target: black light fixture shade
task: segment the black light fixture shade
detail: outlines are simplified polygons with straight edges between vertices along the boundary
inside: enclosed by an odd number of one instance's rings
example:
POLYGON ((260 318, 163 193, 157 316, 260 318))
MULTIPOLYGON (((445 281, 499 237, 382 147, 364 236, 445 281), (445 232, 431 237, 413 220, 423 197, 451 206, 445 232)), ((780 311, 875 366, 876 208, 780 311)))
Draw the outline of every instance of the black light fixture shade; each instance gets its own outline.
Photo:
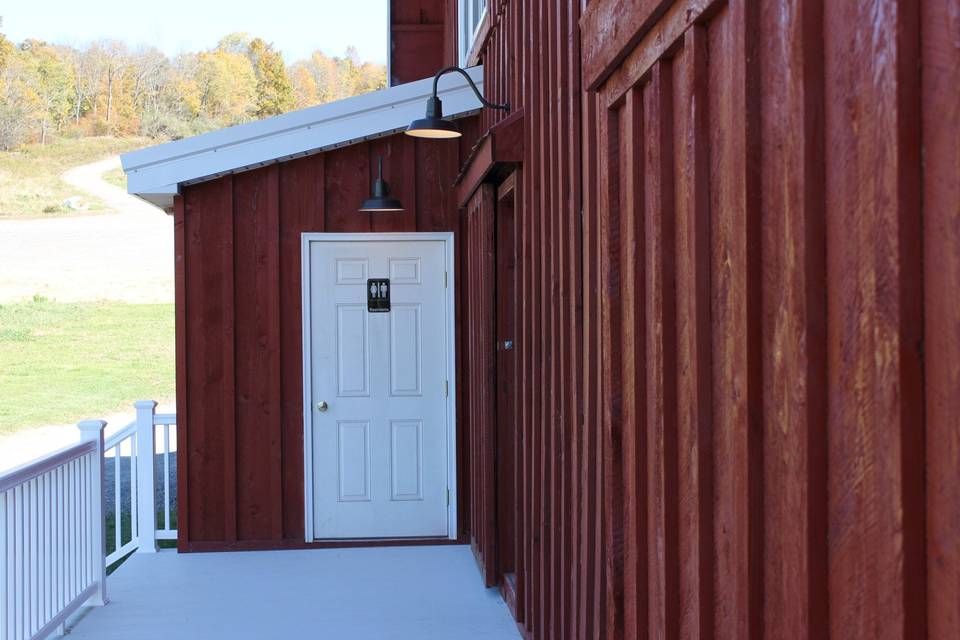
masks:
POLYGON ((392 212, 403 211, 404 208, 400 200, 389 195, 389 184, 383 179, 382 166, 382 157, 378 157, 378 177, 374 183, 372 196, 365 200, 359 209, 362 212, 392 212))
POLYGON ((406 130, 407 135, 425 138, 453 138, 462 136, 457 125, 453 122, 443 118, 442 103, 440 99, 434 96, 428 99, 426 113, 424 118, 413 121, 406 130))
POLYGON ((501 104, 490 103, 483 98, 473 81, 463 68, 452 66, 440 70, 434 76, 432 96, 428 98, 425 117, 412 122, 405 131, 407 135, 424 138, 439 139, 460 137, 461 133, 456 124, 443 118, 442 102, 437 95, 437 87, 439 78, 443 75, 450 72, 458 72, 464 76, 476 96, 485 107, 509 111, 510 107, 509 103, 501 104))

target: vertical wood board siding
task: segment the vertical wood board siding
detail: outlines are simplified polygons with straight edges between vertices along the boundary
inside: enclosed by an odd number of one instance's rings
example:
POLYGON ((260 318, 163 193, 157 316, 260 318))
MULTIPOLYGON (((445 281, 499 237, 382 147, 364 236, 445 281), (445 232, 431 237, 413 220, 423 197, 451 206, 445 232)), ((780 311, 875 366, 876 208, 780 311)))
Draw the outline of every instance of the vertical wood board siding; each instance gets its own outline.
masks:
MULTIPOLYGON (((481 52, 488 99, 524 109, 524 155, 516 192, 516 421, 517 427, 516 610, 521 629, 529 638, 945 638, 960 635, 960 529, 958 516, 960 341, 960 101, 959 1, 645 0, 628 1, 489 0, 490 28, 481 52)), ((222 546, 303 536, 298 233, 305 231, 455 230, 458 260, 459 500, 462 539, 473 539, 488 583, 498 579, 494 386, 494 205, 457 212, 450 186, 472 143, 507 114, 489 109, 462 124, 464 139, 448 144, 391 137, 189 187, 177 207, 178 405, 185 427, 181 487, 203 487, 181 501, 181 549, 208 542, 222 546), (380 154, 395 192, 414 211, 390 218, 357 213, 380 154), (251 371, 254 361, 275 378, 251 371)))
MULTIPOLYGON (((301 236, 302 232, 390 231, 452 231, 460 224, 450 191, 458 166, 456 149, 425 145, 401 134, 297 159, 187 187, 176 212, 178 282, 178 435, 186 453, 178 470, 180 487, 195 487, 179 504, 181 551, 241 548, 267 548, 303 544, 304 530, 303 424, 301 278, 301 236), (360 213, 356 209, 369 194, 379 156, 383 156, 385 176, 408 210, 401 213, 360 213)), ((458 452, 461 472, 467 469, 466 455, 458 452)), ((462 506, 466 510, 470 496, 462 495, 462 506)), ((461 533, 470 521, 461 517, 461 533)))
MULTIPOLYGON (((491 31, 481 55, 490 97, 525 109, 523 193, 517 209, 519 235, 519 419, 525 448, 517 471, 524 491, 517 540, 522 629, 531 638, 734 637, 738 638, 951 637, 958 634, 957 473, 958 291, 960 148, 956 97, 960 8, 955 0, 827 3, 792 0, 717 0, 552 2, 548 0, 491 0, 491 31)), ((482 131, 504 116, 488 109, 481 115, 482 131)))

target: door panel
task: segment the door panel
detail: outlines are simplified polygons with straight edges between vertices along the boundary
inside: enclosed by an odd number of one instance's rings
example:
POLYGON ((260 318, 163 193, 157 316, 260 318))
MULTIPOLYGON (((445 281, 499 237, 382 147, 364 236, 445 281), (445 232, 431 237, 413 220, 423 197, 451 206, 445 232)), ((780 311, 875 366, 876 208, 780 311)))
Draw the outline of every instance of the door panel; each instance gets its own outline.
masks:
POLYGON ((323 241, 310 244, 312 372, 314 534, 315 538, 442 537, 448 536, 448 462, 446 256, 444 241, 323 241), (368 278, 389 278, 390 311, 368 312, 368 278), (325 411, 317 405, 326 401, 325 411))

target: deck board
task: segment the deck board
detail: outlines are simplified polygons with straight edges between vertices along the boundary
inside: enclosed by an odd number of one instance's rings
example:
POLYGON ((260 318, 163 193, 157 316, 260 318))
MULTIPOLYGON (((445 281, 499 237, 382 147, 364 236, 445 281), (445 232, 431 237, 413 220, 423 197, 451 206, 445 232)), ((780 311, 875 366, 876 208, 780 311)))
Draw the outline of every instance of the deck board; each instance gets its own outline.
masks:
POLYGON ((461 638, 498 640, 519 638, 516 626, 496 589, 485 589, 468 546, 360 548, 193 554, 162 552, 155 555, 135 555, 108 578, 108 606, 91 609, 74 623, 69 635, 72 640, 232 639, 312 638, 454 640, 461 638))

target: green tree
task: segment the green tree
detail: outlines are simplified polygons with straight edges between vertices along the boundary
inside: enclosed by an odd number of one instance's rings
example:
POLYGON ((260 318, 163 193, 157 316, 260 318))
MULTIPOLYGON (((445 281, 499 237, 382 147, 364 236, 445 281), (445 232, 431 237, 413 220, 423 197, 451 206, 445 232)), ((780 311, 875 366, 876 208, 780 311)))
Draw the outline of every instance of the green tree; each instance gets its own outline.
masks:
MULTIPOLYGON (((0 33, 0 72, 4 69, 10 56, 12 56, 14 52, 14 45, 7 39, 3 33, 0 33)), ((3 20, 0 16, 0 28, 2 28, 3 20)))
POLYGON ((296 104, 292 86, 287 74, 286 67, 281 54, 273 49, 272 45, 259 38, 255 38, 250 42, 247 52, 253 66, 257 78, 256 91, 256 107, 254 115, 259 118, 275 115, 291 110, 296 104))
POLYGON ((189 92, 192 87, 193 95, 185 96, 192 104, 195 115, 212 119, 222 126, 227 126, 247 121, 256 110, 256 93, 257 81, 255 71, 247 56, 218 49, 198 54, 195 76, 185 84, 185 91, 189 92))
POLYGON ((220 39, 215 49, 224 52, 238 54, 247 55, 253 38, 251 35, 245 32, 233 32, 220 39))
POLYGON ((30 116, 34 109, 32 97, 24 81, 22 65, 19 60, 18 52, 13 49, 5 59, 4 65, 0 70, 0 150, 12 150, 27 141, 30 135, 31 120, 30 116))
POLYGON ((301 109, 313 106, 320 103, 318 91, 318 87, 313 75, 306 63, 302 61, 291 67, 289 74, 293 88, 293 93, 295 97, 295 108, 301 109))
POLYGON ((70 114, 73 80, 71 68, 60 56, 57 49, 41 41, 27 40, 21 46, 21 60, 24 66, 23 80, 33 95, 36 108, 34 112, 40 126, 40 143, 45 143, 51 125, 59 130, 70 114))

